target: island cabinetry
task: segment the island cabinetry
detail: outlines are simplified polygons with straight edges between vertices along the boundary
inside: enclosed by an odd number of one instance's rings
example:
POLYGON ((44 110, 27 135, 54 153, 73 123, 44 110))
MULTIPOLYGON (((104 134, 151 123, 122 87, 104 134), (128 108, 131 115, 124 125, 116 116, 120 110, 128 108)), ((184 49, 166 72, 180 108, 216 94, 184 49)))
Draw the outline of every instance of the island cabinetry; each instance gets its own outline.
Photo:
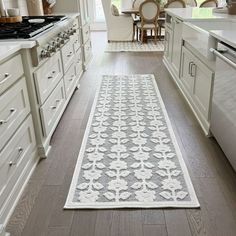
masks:
POLYGON ((177 18, 173 18, 173 28, 172 45, 172 52, 171 61, 174 71, 177 75, 179 75, 180 61, 181 55, 182 37, 182 28, 183 26, 182 21, 178 20, 177 18))
POLYGON ((183 46, 182 48, 181 67, 180 76, 181 86, 184 93, 197 117, 205 132, 208 133, 210 125, 210 109, 212 93, 213 76, 213 72, 204 64, 189 50, 183 46))
POLYGON ((166 24, 165 43, 165 47, 164 56, 170 65, 172 69, 172 73, 177 77, 179 76, 180 60, 181 56, 182 36, 182 21, 176 18, 169 15, 167 15, 166 20, 166 24))

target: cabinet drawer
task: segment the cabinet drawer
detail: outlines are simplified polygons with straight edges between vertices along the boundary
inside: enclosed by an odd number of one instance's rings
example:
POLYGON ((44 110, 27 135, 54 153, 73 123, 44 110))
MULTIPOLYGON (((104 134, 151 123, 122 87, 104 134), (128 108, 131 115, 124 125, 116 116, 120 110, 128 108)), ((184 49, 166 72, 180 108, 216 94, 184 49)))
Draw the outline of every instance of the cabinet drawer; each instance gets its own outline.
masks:
POLYGON ((89 24, 85 24, 87 25, 84 25, 82 30, 83 34, 83 42, 86 43, 90 38, 90 28, 89 24))
POLYGON ((85 59, 85 63, 87 63, 91 57, 92 53, 92 50, 91 41, 88 41, 84 46, 84 51, 85 59))
POLYGON ((0 65, 0 94, 2 93, 10 86, 19 78, 23 75, 23 66, 22 62, 21 55, 18 55, 14 57, 0 65))
POLYGON ((75 70, 76 74, 77 77, 81 75, 83 71, 82 58, 82 52, 80 48, 76 54, 75 70))
POLYGON ((77 78, 75 72, 75 67, 73 63, 72 65, 69 69, 64 77, 65 89, 67 99, 68 98, 75 86, 75 84, 77 80, 77 78))
POLYGON ((73 37, 72 39, 73 43, 74 53, 75 53, 81 48, 81 44, 80 40, 79 33, 76 33, 73 37))
POLYGON ((66 73, 66 72, 69 68, 72 63, 73 63, 74 55, 73 41, 71 40, 66 44, 64 45, 61 51, 62 55, 62 59, 63 63, 64 73, 66 73))
POLYGON ((63 108, 65 101, 65 93, 64 89, 63 80, 61 80, 55 89, 47 100, 41 108, 40 107, 40 112, 45 136, 49 136, 48 135, 54 126, 56 126, 56 122, 58 122, 58 117, 60 114, 63 108))
POLYGON ((10 193, 13 189, 14 185, 17 183, 18 179, 31 157, 33 152, 36 148, 36 144, 32 119, 30 115, 17 131, 9 142, 0 154, 0 208, 4 203, 5 199, 9 197, 10 193))
POLYGON ((62 65, 61 59, 60 52, 57 52, 54 56, 49 59, 41 68, 34 73, 35 82, 38 96, 39 103, 43 105, 44 102, 56 86, 62 77, 63 76, 62 65))
POLYGON ((5 144, 30 112, 30 108, 27 91, 25 79, 23 78, 17 82, 14 86, 5 93, 0 96, 0 150, 2 149, 5 144))

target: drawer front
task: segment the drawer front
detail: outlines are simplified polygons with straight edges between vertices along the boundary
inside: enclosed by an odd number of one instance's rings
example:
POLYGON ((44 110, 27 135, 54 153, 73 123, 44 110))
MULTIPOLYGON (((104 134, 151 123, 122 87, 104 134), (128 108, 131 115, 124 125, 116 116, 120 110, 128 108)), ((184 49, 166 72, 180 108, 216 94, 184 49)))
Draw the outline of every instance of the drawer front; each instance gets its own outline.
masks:
POLYGON ((23 70, 23 66, 22 62, 21 55, 18 55, 14 57, 0 65, 0 94, 2 93, 10 86, 19 78, 23 75, 24 71, 23 70))
POLYGON ((90 27, 87 23, 83 28, 82 33, 83 31, 83 42, 86 43, 90 38, 90 27))
POLYGON ((5 199, 9 197, 10 193, 13 189, 13 188, 22 172, 25 167, 30 159, 32 154, 36 148, 36 144, 32 119, 30 115, 17 131, 9 142, 0 154, 0 208, 4 203, 5 199))
POLYGON ((55 122, 57 122, 59 116, 63 108, 65 101, 65 93, 64 89, 63 80, 61 80, 55 89, 47 100, 44 104, 40 109, 40 112, 45 136, 49 136, 48 135, 54 126, 56 125, 55 122))
POLYGON ((41 68, 34 73, 34 77, 37 91, 38 99, 41 106, 56 86, 62 77, 63 76, 62 65, 61 59, 60 52, 57 52, 54 56, 49 59, 41 68))
POLYGON ((25 79, 23 78, 23 79, 19 80, 15 85, 0 97, 0 150, 2 149, 5 144, 30 112, 30 108, 27 91, 25 79))
POLYGON ((80 48, 76 54, 76 61, 75 65, 76 75, 77 77, 81 75, 83 71, 82 58, 82 52, 80 48))
POLYGON ((63 63, 64 73, 68 70, 71 64, 73 63, 74 55, 73 41, 71 39, 67 44, 63 46, 62 51, 61 49, 63 63))
POLYGON ((87 63, 91 57, 92 53, 92 50, 91 41, 88 41, 84 46, 85 61, 85 63, 87 63))
POLYGON ((75 84, 77 80, 77 78, 75 72, 75 67, 73 63, 72 65, 69 69, 65 76, 64 77, 65 89, 66 93, 66 97, 68 98, 75 86, 75 84))
POLYGON ((73 37, 72 39, 73 43, 74 53, 75 53, 81 48, 81 44, 79 35, 77 32, 73 37))

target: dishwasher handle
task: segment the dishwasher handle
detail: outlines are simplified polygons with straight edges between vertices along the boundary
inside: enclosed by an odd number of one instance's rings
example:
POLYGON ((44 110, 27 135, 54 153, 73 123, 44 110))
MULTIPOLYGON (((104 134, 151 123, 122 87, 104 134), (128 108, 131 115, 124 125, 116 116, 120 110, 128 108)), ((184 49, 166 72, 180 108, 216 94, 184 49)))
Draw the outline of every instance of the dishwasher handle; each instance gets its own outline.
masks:
POLYGON ((211 52, 221 59, 235 69, 236 69, 236 63, 232 62, 231 60, 224 56, 218 51, 216 49, 210 48, 210 52, 211 52))

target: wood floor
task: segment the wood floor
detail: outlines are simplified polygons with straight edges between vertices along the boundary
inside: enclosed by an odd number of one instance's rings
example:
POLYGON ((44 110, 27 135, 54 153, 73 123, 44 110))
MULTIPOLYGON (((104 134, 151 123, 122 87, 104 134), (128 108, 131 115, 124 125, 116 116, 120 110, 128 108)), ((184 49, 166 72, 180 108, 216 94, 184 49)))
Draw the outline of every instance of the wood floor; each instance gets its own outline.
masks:
POLYGON ((236 175, 215 140, 206 138, 193 115, 171 79, 162 62, 162 55, 154 53, 103 53, 105 40, 105 33, 93 33, 93 40, 94 58, 88 70, 82 79, 80 89, 76 91, 52 139, 52 149, 49 158, 40 162, 14 212, 7 227, 7 231, 13 236, 140 236, 194 236, 198 235, 219 236, 236 236, 236 175), (63 210, 70 183, 93 100, 95 91, 102 74, 135 74, 150 73, 155 75, 159 87, 177 138, 192 179, 195 189, 201 205, 201 209, 163 209, 114 210, 63 210))

